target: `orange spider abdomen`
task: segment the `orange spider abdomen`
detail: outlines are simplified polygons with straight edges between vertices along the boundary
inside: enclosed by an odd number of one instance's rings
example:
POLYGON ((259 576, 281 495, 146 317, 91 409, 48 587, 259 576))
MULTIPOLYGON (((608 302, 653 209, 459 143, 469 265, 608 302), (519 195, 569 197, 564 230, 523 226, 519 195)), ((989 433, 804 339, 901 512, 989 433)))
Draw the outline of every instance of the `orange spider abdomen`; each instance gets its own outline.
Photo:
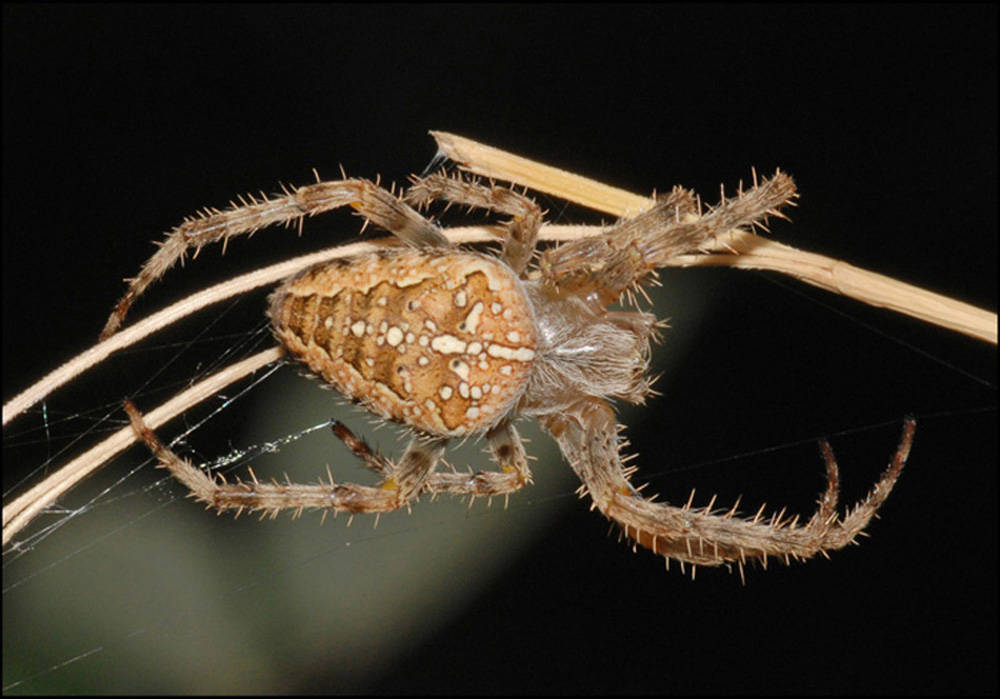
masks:
POLYGON ((374 253, 313 268, 284 283, 271 298, 270 315, 275 335, 289 353, 347 397, 356 400, 378 415, 435 436, 464 436, 488 429, 512 408, 523 392, 536 353, 536 332, 532 309, 519 280, 507 266, 495 259, 468 252, 406 250, 374 253))

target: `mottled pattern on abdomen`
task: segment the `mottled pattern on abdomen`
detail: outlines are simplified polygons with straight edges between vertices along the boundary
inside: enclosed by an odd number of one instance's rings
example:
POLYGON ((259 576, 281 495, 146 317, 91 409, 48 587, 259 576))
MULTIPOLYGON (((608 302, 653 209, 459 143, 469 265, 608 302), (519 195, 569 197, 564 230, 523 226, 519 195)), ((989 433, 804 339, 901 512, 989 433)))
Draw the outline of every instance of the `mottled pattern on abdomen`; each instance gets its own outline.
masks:
POLYGON ((535 355, 536 333, 532 310, 520 282, 509 268, 496 259, 465 252, 400 251, 376 253, 312 268, 285 283, 272 297, 270 314, 275 335, 289 353, 349 398, 357 400, 377 414, 435 436, 464 436, 487 429, 512 408, 522 393, 535 355))

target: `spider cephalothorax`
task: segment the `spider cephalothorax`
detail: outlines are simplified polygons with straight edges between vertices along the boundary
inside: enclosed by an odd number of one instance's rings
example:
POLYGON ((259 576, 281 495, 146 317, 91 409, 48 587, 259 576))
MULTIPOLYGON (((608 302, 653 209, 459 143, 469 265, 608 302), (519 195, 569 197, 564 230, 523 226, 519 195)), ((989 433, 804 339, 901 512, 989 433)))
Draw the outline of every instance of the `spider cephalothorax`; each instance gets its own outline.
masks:
POLYGON ((628 480, 617 423, 609 399, 640 403, 649 394, 648 355, 657 324, 653 314, 609 308, 671 257, 696 251, 722 232, 758 225, 796 197, 792 179, 781 172, 702 214, 692 193, 678 187, 648 211, 607 229, 603 235, 548 248, 532 266, 542 214, 533 200, 509 189, 441 175, 416 180, 401 199, 361 179, 321 182, 266 200, 189 220, 173 232, 137 278, 109 322, 107 333, 115 330, 132 300, 191 248, 349 204, 368 220, 396 235, 405 244, 315 267, 288 279, 271 297, 270 315, 275 336, 288 354, 349 398, 382 417, 409 427, 416 434, 398 463, 375 453, 338 422, 335 431, 382 481, 377 487, 325 482, 308 485, 214 479, 163 446, 129 404, 134 427, 167 468, 191 488, 193 495, 219 510, 299 511, 308 508, 353 512, 380 512, 405 506, 422 493, 466 494, 476 497, 511 493, 530 481, 527 458, 514 424, 519 417, 534 417, 553 436, 599 510, 621 526, 627 537, 663 556, 698 565, 738 564, 770 557, 805 558, 847 545, 861 532, 888 495, 905 462, 914 429, 910 420, 890 466, 866 499, 842 516, 837 510, 838 472, 830 447, 823 445, 829 483, 816 512, 804 525, 788 517, 742 519, 734 511, 678 507, 644 498, 628 480), (415 209, 439 199, 510 215, 499 258, 460 249, 415 209), (500 470, 465 474, 435 470, 450 438, 486 437, 500 470))

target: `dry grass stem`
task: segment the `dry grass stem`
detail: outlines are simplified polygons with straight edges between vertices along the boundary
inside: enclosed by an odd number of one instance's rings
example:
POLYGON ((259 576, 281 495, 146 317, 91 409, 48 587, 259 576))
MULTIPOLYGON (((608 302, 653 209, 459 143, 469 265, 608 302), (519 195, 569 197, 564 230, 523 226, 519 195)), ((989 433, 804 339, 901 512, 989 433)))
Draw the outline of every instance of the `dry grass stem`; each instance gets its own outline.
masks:
MULTIPOLYGON (((3 546, 7 545, 17 533, 48 506, 110 459, 137 441, 131 425, 127 425, 17 498, 3 508, 3 546)), ((145 415, 146 422, 154 429, 206 399, 217 394, 227 386, 280 358, 283 352, 277 346, 233 364, 184 391, 145 415)))
MULTIPOLYGON (((828 257, 795 249, 766 238, 746 233, 736 233, 739 244, 734 246, 735 254, 727 254, 723 246, 715 248, 722 253, 703 257, 689 256, 678 260, 679 265, 694 264, 778 271, 832 292, 845 295, 874 306, 887 308, 992 343, 997 344, 997 314, 828 257)), ((608 186, 450 133, 431 132, 443 153, 467 170, 477 175, 505 180, 619 217, 635 215, 652 204, 654 200, 608 186)))

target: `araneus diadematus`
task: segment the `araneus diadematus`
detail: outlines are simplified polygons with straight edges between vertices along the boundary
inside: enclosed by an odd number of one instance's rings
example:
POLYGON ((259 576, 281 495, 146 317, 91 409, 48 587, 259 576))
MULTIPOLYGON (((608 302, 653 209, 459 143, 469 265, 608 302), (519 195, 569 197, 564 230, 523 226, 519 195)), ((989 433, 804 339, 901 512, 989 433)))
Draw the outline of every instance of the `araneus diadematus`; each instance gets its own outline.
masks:
POLYGON ((193 495, 218 510, 301 511, 314 508, 355 513, 389 511, 405 506, 422 494, 450 493, 484 497, 511 493, 532 480, 515 420, 533 416, 554 437, 597 508, 639 544, 667 558, 695 565, 744 564, 747 560, 805 559, 854 542, 885 500, 903 468, 912 441, 914 422, 907 420, 899 447, 886 471, 866 498, 842 516, 837 510, 839 472, 829 445, 822 443, 828 483, 814 515, 805 523, 782 514, 741 519, 735 509, 678 507, 644 498, 630 482, 611 399, 641 404, 649 393, 648 359, 658 323, 650 312, 607 310, 673 256, 694 252, 724 231, 760 225, 796 197, 794 181, 781 171, 702 214, 695 194, 678 186, 649 210, 594 236, 546 249, 532 266, 542 214, 535 201, 510 189, 439 174, 416 180, 401 198, 364 179, 321 182, 190 219, 172 231, 129 288, 106 327, 105 336, 114 333, 134 299, 193 248, 348 205, 372 223, 394 234, 403 244, 315 267, 288 279, 270 298, 271 329, 287 353, 349 398, 383 418, 408 426, 415 434, 399 462, 382 457, 338 422, 333 430, 382 481, 375 487, 329 481, 309 485, 214 478, 164 447, 131 403, 127 403, 134 430, 193 495), (439 199, 510 216, 499 258, 457 248, 416 209, 439 199), (500 470, 466 474, 435 471, 449 439, 485 435, 500 470))

